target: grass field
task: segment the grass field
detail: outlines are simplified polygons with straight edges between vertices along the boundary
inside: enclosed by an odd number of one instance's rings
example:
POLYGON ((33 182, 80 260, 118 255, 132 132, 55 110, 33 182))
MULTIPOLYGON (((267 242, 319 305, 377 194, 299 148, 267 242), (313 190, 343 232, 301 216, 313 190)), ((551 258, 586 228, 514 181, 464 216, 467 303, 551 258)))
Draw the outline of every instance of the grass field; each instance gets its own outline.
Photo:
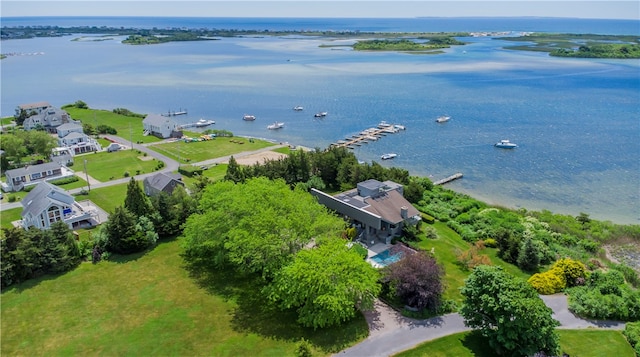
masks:
MULTIPOLYGON (((603 330, 558 330, 560 337, 560 343, 562 351, 573 357, 606 357, 610 356, 623 357, 635 357, 634 351, 619 331, 603 330)), ((435 357, 447 357, 451 356, 462 357, 494 357, 495 353, 488 345, 485 339, 478 332, 465 332, 451 335, 421 344, 416 348, 394 355, 398 357, 420 357, 424 356, 435 357)))
POLYGON ((130 176, 153 172, 159 161, 149 156, 145 156, 136 150, 121 150, 114 152, 101 152, 78 156, 75 159, 76 162, 74 166, 75 170, 84 171, 84 160, 87 160, 86 167, 89 175, 99 181, 103 182, 123 178, 125 172, 129 172, 130 176))
POLYGON ((73 119, 82 121, 82 123, 91 124, 94 128, 100 125, 106 125, 117 129, 117 136, 136 142, 148 143, 160 141, 159 138, 152 136, 144 136, 143 131, 142 118, 119 115, 107 110, 86 109, 82 109, 74 107, 68 107, 63 109, 68 112, 73 119))
MULTIPOLYGON (((15 196, 17 202, 23 199, 29 192, 23 191, 17 191, 19 192, 3 193, 3 197, 0 202, 7 203, 10 196, 15 196)), ((79 180, 74 182, 58 186, 59 187, 65 190, 69 190, 82 187, 86 187, 87 185, 86 181, 79 177, 79 180)), ((76 170, 79 168, 75 168, 76 170)))
POLYGON ((250 142, 249 139, 234 137, 220 137, 213 140, 197 142, 188 142, 178 141, 154 145, 149 148, 182 163, 192 163, 235 154, 245 151, 251 151, 275 145, 271 142, 255 139, 250 142))
POLYGON ((366 321, 361 317, 341 327, 321 330, 304 329, 294 323, 294 314, 273 309, 256 290, 257 282, 253 278, 239 277, 221 272, 211 275, 192 276, 185 268, 180 254, 179 239, 162 242, 151 251, 124 257, 114 256, 112 260, 96 264, 84 263, 74 270, 62 275, 37 278, 13 287, 2 293, 1 325, 2 329, 0 355, 45 356, 128 355, 137 356, 168 355, 183 356, 292 356, 299 339, 304 338, 313 343, 315 355, 326 355, 337 352, 364 338, 367 333, 366 321))

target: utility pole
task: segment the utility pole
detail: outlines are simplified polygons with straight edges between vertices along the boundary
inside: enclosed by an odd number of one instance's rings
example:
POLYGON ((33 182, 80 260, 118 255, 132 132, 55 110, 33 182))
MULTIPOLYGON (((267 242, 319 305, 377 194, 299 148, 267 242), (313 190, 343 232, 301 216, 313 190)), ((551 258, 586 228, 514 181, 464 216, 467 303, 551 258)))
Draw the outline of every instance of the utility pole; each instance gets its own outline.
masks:
POLYGON ((84 169, 86 177, 86 179, 88 186, 88 192, 90 192, 90 183, 87 169, 86 167, 87 161, 88 160, 84 159, 84 169))
POLYGON ((133 150, 132 132, 131 125, 131 121, 129 121, 130 138, 131 151, 132 150, 133 150))

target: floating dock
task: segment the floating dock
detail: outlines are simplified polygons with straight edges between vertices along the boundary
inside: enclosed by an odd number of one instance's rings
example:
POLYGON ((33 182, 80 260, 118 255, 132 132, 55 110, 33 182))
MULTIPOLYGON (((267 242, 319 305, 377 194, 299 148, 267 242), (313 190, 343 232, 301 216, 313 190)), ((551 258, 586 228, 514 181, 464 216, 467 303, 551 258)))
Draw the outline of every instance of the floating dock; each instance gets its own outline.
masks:
POLYGON ((440 180, 433 182, 434 185, 442 185, 450 182, 463 177, 463 174, 461 173, 457 173, 455 174, 440 180))
POLYGON ((182 110, 181 108, 179 111, 169 111, 166 113, 162 114, 162 116, 170 117, 173 116, 184 115, 188 114, 186 109, 182 110))
POLYGON ((389 124, 383 121, 376 127, 369 128, 364 130, 358 134, 352 136, 336 142, 331 144, 330 147, 346 147, 352 149, 363 144, 371 142, 376 141, 380 138, 389 134, 396 133, 401 130, 405 130, 405 126, 399 125, 389 124))

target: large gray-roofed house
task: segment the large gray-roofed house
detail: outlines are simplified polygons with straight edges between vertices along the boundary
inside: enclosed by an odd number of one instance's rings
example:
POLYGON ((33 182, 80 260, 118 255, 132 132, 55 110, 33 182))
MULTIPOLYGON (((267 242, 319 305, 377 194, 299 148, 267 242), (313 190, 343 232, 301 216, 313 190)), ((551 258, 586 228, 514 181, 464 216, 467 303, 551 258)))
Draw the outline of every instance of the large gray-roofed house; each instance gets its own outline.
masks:
POLYGON ((21 168, 9 170, 5 172, 7 191, 20 191, 26 186, 34 185, 42 181, 48 181, 75 175, 73 171, 56 162, 33 165, 29 165, 21 168))
POLYGON ((50 107, 45 110, 35 115, 26 118, 23 124, 23 128, 28 131, 38 128, 40 126, 49 133, 56 133, 58 127, 66 123, 79 123, 72 120, 69 114, 64 110, 52 107, 50 107))
POLYGON ((48 229, 54 223, 58 221, 64 221, 71 228, 76 228, 82 226, 92 226, 96 224, 97 209, 91 206, 83 206, 77 203, 74 197, 62 189, 47 182, 40 182, 21 202, 23 208, 21 226, 26 229, 33 226, 39 229, 48 229))
POLYGON ((180 137, 183 135, 179 130, 177 123, 175 122, 169 117, 158 114, 148 114, 143 120, 143 128, 145 135, 149 135, 148 134, 156 136, 160 138, 180 137))
POLYGON ((358 184, 356 189, 351 190, 332 196, 313 188, 310 193, 318 198, 319 203, 341 214, 346 216, 362 229, 358 236, 368 244, 379 239, 389 244, 393 237, 401 235, 403 226, 407 224, 415 224, 421 219, 420 212, 403 197, 403 186, 392 181, 381 182, 376 180, 368 180, 358 184))
POLYGON ((18 105, 15 110, 15 115, 13 117, 18 118, 23 110, 29 114, 32 112, 38 114, 44 111, 51 106, 48 102, 42 101, 40 102, 30 103, 18 105))
POLYGON ((182 182, 182 178, 180 174, 164 173, 161 172, 149 177, 146 177, 143 181, 143 188, 145 193, 149 196, 154 196, 160 193, 160 192, 164 192, 170 195, 172 194, 175 187, 179 185, 184 187, 184 183, 182 182))

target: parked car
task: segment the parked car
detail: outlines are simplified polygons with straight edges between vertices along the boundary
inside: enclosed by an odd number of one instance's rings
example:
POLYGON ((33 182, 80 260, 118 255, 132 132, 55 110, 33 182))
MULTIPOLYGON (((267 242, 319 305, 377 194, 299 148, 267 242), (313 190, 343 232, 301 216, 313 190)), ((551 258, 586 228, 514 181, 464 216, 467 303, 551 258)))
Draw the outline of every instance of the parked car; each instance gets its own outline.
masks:
POLYGON ((122 147, 117 143, 112 143, 106 148, 107 152, 114 152, 120 150, 122 147))

